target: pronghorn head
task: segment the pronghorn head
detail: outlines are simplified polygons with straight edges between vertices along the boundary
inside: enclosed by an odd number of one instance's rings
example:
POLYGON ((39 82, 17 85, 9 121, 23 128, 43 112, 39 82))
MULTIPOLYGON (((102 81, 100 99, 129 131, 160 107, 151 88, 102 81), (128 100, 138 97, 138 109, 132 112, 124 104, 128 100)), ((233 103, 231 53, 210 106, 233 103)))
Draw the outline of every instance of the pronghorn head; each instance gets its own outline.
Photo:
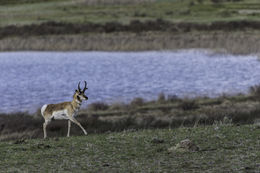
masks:
POLYGON ((78 88, 79 89, 75 90, 74 98, 77 98, 77 100, 81 100, 79 101, 84 100, 88 100, 88 98, 85 94, 85 92, 88 88, 87 87, 87 83, 88 82, 84 81, 85 85, 83 90, 81 90, 80 85, 80 81, 78 84, 78 88))

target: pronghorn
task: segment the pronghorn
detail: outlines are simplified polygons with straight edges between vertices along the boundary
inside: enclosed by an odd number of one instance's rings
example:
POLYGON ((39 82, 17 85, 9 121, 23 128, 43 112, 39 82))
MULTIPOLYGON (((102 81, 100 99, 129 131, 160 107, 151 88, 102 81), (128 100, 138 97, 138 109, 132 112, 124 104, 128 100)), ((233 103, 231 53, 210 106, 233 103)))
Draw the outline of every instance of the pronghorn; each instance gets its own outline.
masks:
POLYGON ((43 124, 44 139, 47 137, 46 128, 49 123, 53 120, 58 119, 67 119, 68 121, 68 128, 67 137, 71 136, 70 135, 70 131, 71 123, 72 122, 78 125, 83 131, 86 136, 87 134, 87 132, 75 118, 76 115, 81 106, 82 100, 88 100, 88 98, 84 93, 87 88, 87 84, 84 80, 85 84, 84 88, 82 91, 80 88, 80 81, 78 84, 78 90, 75 90, 75 92, 73 96, 73 100, 70 102, 64 102, 56 104, 47 104, 43 105, 41 109, 41 113, 45 121, 43 124))

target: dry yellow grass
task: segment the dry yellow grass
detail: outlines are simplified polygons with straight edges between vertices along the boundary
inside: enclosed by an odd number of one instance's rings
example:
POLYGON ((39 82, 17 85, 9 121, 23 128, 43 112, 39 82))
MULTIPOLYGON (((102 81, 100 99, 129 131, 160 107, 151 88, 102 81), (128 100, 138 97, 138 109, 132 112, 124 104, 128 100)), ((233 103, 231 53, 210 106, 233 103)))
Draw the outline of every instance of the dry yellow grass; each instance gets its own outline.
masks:
POLYGON ((86 51, 90 50, 113 51, 133 51, 156 50, 172 50, 196 48, 209 49, 216 51, 221 51, 222 53, 245 54, 260 53, 260 35, 258 31, 253 32, 234 32, 230 33, 226 32, 207 32, 203 33, 199 32, 182 33, 160 32, 126 33, 101 33, 81 35, 51 35, 41 36, 19 37, 13 37, 2 39, 0 41, 0 51, 16 51, 20 50, 61 51, 81 50, 86 51))

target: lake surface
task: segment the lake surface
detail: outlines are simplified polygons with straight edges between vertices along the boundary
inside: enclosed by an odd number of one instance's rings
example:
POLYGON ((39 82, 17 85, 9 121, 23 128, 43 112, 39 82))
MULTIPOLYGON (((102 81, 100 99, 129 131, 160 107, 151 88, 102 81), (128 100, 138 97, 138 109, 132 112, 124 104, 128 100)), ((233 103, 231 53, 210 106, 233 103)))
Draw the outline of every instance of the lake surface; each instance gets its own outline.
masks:
POLYGON ((255 55, 241 56, 237 56, 222 54, 214 54, 206 51, 194 50, 182 50, 184 51, 168 52, 153 51, 143 52, 8 52, 0 53, 0 112, 8 112, 27 111, 32 112, 46 103, 55 103, 65 101, 70 101, 79 81, 87 80, 88 84, 87 96, 90 100, 82 105, 85 106, 89 103, 100 101, 109 103, 122 101, 127 102, 136 97, 142 97, 147 100, 156 99, 160 93, 165 93, 165 95, 176 95, 180 97, 207 96, 214 97, 226 93, 232 94, 239 93, 247 93, 250 86, 260 83, 260 62, 255 55))

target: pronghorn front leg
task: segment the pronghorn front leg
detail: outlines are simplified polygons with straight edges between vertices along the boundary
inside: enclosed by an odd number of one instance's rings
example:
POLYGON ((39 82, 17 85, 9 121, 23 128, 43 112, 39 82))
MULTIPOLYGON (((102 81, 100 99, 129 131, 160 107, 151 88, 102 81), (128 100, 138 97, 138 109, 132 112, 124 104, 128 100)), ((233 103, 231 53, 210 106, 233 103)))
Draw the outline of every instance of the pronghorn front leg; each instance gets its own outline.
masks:
POLYGON ((78 125, 83 131, 86 136, 87 134, 86 130, 81 126, 81 125, 74 117, 70 117, 69 120, 78 125))

